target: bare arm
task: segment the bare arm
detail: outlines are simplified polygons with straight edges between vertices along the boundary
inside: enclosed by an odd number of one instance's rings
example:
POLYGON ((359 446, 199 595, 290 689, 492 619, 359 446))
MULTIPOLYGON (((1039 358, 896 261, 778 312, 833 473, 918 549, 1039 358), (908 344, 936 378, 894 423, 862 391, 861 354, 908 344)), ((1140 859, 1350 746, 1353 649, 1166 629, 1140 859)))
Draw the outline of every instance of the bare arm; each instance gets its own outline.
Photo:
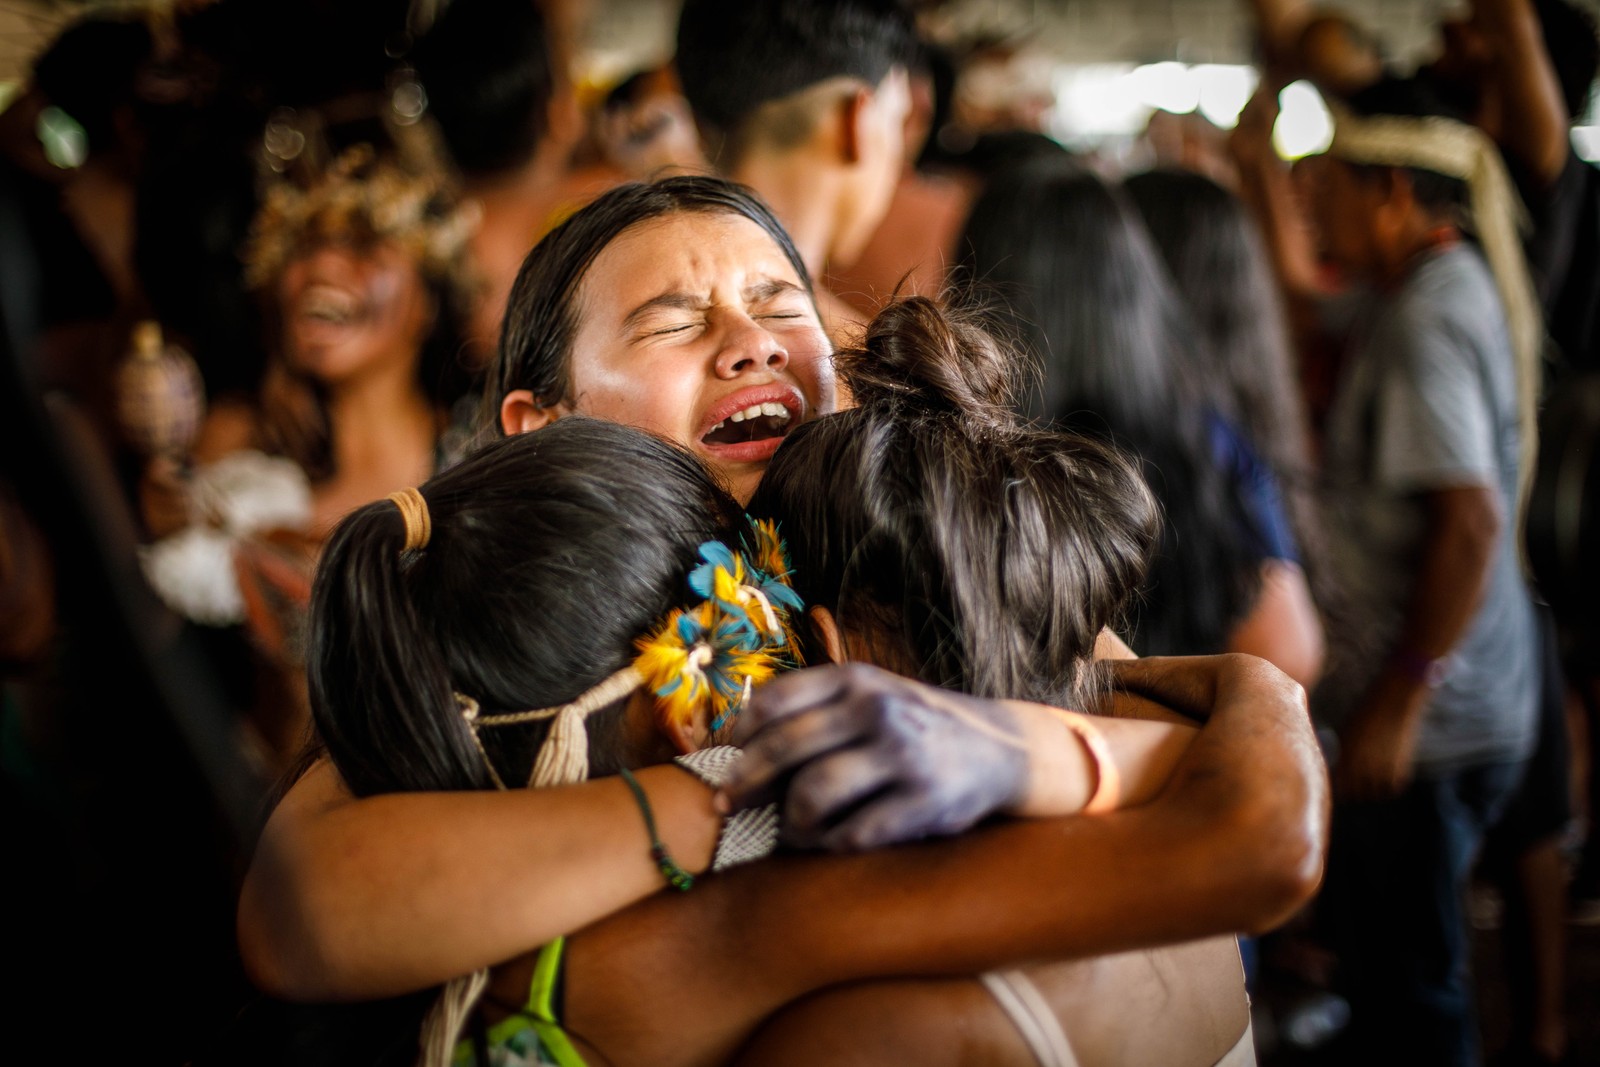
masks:
MULTIPOLYGON (((332 766, 322 762, 290 790, 267 825, 241 894, 237 929, 245 966, 260 989, 291 1000, 367 999, 409 991, 497 962, 604 917, 662 887, 634 801, 616 779, 556 790, 351 797, 332 766)), ((1082 809, 1096 784, 1097 772, 1082 743, 1045 709, 1017 704, 1035 762, 1021 815, 1063 814, 1082 809)), ((641 771, 671 854, 692 871, 704 870, 721 824, 706 787, 668 769, 641 771)), ((1121 780, 1123 804, 1143 803, 1160 790, 1195 730, 1152 722, 1105 720, 1101 728, 1121 780)))
POLYGON ((1306 0, 1249 0, 1256 18, 1258 36, 1266 64, 1285 73, 1285 82, 1303 78, 1309 80, 1324 94, 1345 98, 1377 81, 1384 73, 1382 58, 1369 32, 1336 7, 1314 6, 1306 0))
POLYGON ((1311 226, 1299 204, 1288 167, 1277 154, 1272 141, 1273 130, 1280 112, 1278 96, 1286 80, 1269 69, 1244 109, 1227 143, 1240 173, 1240 194, 1259 224, 1272 265, 1293 316, 1301 315, 1307 302, 1323 295, 1311 226))
POLYGON ((1572 118, 1568 113, 1559 81, 1546 48, 1539 18, 1529 0, 1474 0, 1472 14, 1493 53, 1492 106, 1494 112, 1491 132, 1507 155, 1513 158, 1542 186, 1553 184, 1559 176, 1570 152, 1569 129, 1572 118))
MULTIPOLYGON (((1086 808, 1106 768, 1098 768, 1082 737, 1065 727, 1052 709, 1019 702, 1008 702, 1017 710, 1028 758, 1025 790, 1020 800, 1008 809, 1007 814, 1023 817, 1046 817, 1076 814, 1086 808)), ((1119 786, 1117 807, 1131 807, 1151 801, 1169 781, 1177 764, 1197 733, 1191 723, 1176 724, 1135 717, 1094 717, 1092 724, 1103 740, 1119 786)))
POLYGON ((1215 711, 1182 760, 1171 784, 1149 805, 1109 815, 1008 823, 950 841, 891 849, 868 856, 785 856, 710 879, 681 899, 651 899, 582 933, 571 942, 567 980, 568 1022, 611 1060, 698 1063, 725 1060, 770 1011, 815 989, 871 976, 970 974, 1031 959, 1080 957, 1234 931, 1261 931, 1281 922, 1309 897, 1320 879, 1326 836, 1327 777, 1306 716, 1303 691, 1271 666, 1248 656, 1210 660, 1210 676, 1186 683, 1215 711))
MULTIPOLYGON (((252 979, 266 992, 297 1001, 360 999, 412 991, 517 955, 639 900, 661 887, 634 802, 620 781, 603 780, 558 790, 350 797, 332 768, 323 764, 294 786, 270 819, 243 887, 237 920, 241 952, 252 979)), ((669 767, 641 772, 669 850, 679 863, 696 872, 706 867, 720 824, 705 787, 669 767)), ((1207 713, 1217 693, 1199 692, 1186 682, 1180 695, 1170 682, 1149 695, 1200 702, 1207 713)), ((1161 667, 1130 661, 1116 667, 1153 680, 1163 675, 1161 667)))
MULTIPOLYGON (((238 910, 238 939, 247 971, 261 990, 291 1000, 365 999, 413 991, 506 959, 644 898, 663 887, 636 804, 620 779, 607 779, 559 789, 431 794, 394 794, 357 800, 347 792, 332 766, 323 762, 295 785, 271 816, 245 880, 238 910)), ((693 872, 706 868, 721 825, 708 787, 674 768, 641 770, 671 855, 693 872)))
POLYGON ((1229 637, 1227 650, 1259 656, 1274 664, 1307 689, 1312 688, 1321 674, 1324 655, 1324 634, 1304 573, 1297 564, 1283 560, 1269 560, 1263 565, 1261 591, 1249 615, 1238 623, 1229 637))
MULTIPOLYGON (((1462 487, 1427 492, 1428 525, 1418 575, 1396 648, 1417 659, 1435 660, 1446 655, 1462 639, 1488 586, 1494 550, 1504 525, 1495 491, 1487 487, 1462 487)), ((1336 780, 1342 793, 1358 797, 1382 797, 1395 793, 1409 781, 1417 733, 1430 691, 1424 683, 1392 657, 1346 730, 1336 780)))
MULTIPOLYGON (((794 846, 859 851, 922 838, 960 833, 998 813, 1034 817, 1071 814, 1083 809, 1100 789, 1102 774, 1123 784, 1102 794, 1139 804, 1160 790, 1193 733, 1190 725, 1080 715, 1022 701, 991 700, 928 687, 863 662, 815 668, 777 679, 758 691, 735 725, 734 741, 744 750, 724 786, 731 809, 779 803, 784 841, 794 846), (1104 767, 1090 748, 1091 739, 1104 750, 1104 767)), ((1110 661, 1113 672, 1131 661, 1110 661)))

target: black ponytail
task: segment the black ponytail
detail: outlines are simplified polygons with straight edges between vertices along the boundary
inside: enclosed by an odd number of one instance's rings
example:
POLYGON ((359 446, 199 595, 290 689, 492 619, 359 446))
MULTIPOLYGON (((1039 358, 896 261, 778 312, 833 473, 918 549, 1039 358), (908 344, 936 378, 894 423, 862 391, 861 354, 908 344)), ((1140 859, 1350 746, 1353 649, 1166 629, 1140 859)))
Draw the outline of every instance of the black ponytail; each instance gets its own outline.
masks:
POLYGON ((1249 613, 1260 593, 1261 559, 1249 536, 1250 520, 1243 501, 1217 457, 1212 424, 1224 407, 1218 382, 1192 358, 1196 334, 1151 239, 1122 192, 1078 166, 1041 160, 995 177, 975 203, 961 239, 964 267, 971 275, 1006 291, 1010 300, 996 315, 1026 340, 1029 357, 1040 370, 1040 387, 1024 401, 1029 414, 1065 430, 1093 436, 1135 454, 1164 511, 1167 525, 1141 601, 1135 605, 1130 641, 1141 654, 1200 654, 1221 651, 1233 627, 1249 613))
POLYGON ((428 790, 493 787, 459 715, 452 715, 454 689, 432 627, 419 617, 410 587, 410 574, 423 552, 401 553, 406 536, 398 507, 386 500, 367 504, 341 522, 319 563, 313 595, 309 674, 317 730, 348 784, 357 795, 388 791, 384 786, 395 778, 394 754, 406 753, 403 773, 411 789, 428 790))
POLYGON ((842 628, 871 642, 886 664, 935 684, 985 696, 1026 698, 1060 704, 1080 704, 1091 698, 1092 676, 1086 668, 1099 632, 1125 609, 1159 533, 1158 509, 1134 467, 1108 446, 1078 436, 1023 426, 1006 412, 1023 365, 975 316, 950 312, 919 296, 891 305, 872 322, 861 350, 840 354, 839 367, 859 406, 797 428, 778 452, 748 510, 757 518, 777 518, 790 537, 796 588, 807 601, 833 610, 842 628))
MULTIPOLYGON (((406 534, 399 509, 389 500, 366 505, 341 522, 326 548, 313 588, 309 676, 314 722, 329 754, 356 795, 405 790, 493 788, 493 781, 460 711, 455 693, 472 697, 486 715, 566 704, 632 661, 634 641, 672 608, 689 602, 687 577, 703 541, 737 539, 743 514, 690 453, 642 431, 573 416, 536 433, 498 441, 422 486, 433 530, 426 548, 402 553, 406 534)), ((505 781, 526 780, 549 723, 481 731, 481 740, 505 781)), ((606 773, 627 759, 618 748, 620 702, 589 719, 591 774, 606 773)))

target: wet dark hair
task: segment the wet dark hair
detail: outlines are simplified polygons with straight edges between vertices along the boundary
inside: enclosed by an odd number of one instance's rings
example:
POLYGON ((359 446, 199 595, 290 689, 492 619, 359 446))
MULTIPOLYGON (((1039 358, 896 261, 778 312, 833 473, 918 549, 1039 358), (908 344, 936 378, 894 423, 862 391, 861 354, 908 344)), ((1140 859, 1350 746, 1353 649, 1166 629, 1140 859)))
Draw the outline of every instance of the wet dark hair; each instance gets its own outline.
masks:
MULTIPOLYGON (((494 785, 453 697, 459 692, 478 700, 485 714, 553 706, 573 700, 633 660, 635 642, 673 608, 689 604, 687 577, 703 541, 737 539, 744 515, 691 454, 646 432, 573 415, 539 432, 496 441, 421 487, 433 526, 426 548, 402 554, 405 525, 395 504, 384 499, 356 510, 336 528, 320 561, 312 594, 308 673, 314 722, 330 756, 356 795, 409 790, 487 789, 494 785)), ((483 744, 506 782, 526 779, 549 723, 481 730, 483 744)), ((625 758, 618 735, 621 701, 589 718, 591 776, 614 770, 625 758)))
POLYGON ((1184 343, 1191 329, 1157 252, 1126 199, 1103 181, 1071 162, 1039 161, 995 177, 974 207, 961 240, 964 269, 1008 298, 996 314, 1001 325, 1023 337, 1041 383, 1024 402, 1027 413, 1058 426, 1105 440, 1138 455, 1145 475, 1165 511, 1165 529, 1143 602, 1135 606, 1129 642, 1143 654, 1220 652, 1233 625, 1247 614, 1260 589, 1260 562, 1247 547, 1248 518, 1243 501, 1218 465, 1210 433, 1220 400, 1184 343))
POLYGON ((554 90, 548 31, 539 4, 521 0, 460 0, 447 6, 415 49, 414 64, 428 95, 430 113, 437 121, 444 141, 457 166, 468 175, 496 174, 518 167, 532 157, 548 128, 548 111, 554 90))
POLYGON ((1198 331, 1192 349, 1204 377, 1220 386, 1217 397, 1221 413, 1243 432, 1254 451, 1266 461, 1283 490, 1302 563, 1322 601, 1330 596, 1323 567, 1306 410, 1293 358, 1283 304, 1259 230, 1240 199, 1212 180, 1194 172, 1176 169, 1151 171, 1128 178, 1122 185, 1142 216, 1198 331))
POLYGON ((683 92, 703 132, 714 142, 738 137, 739 129, 759 107, 835 77, 853 77, 876 87, 894 67, 909 67, 917 55, 917 38, 905 0, 686 0, 678 23, 676 63, 683 92))
POLYGON ((1020 361, 970 315, 947 311, 919 296, 889 305, 869 324, 862 349, 839 353, 839 368, 858 406, 799 427, 779 448, 749 508, 752 517, 776 519, 789 538, 796 589, 808 603, 833 610, 843 631, 865 637, 881 662, 932 684, 990 697, 1014 697, 1082 707, 1096 688, 1088 666, 1099 632, 1115 621, 1139 582, 1159 528, 1158 508, 1134 466, 1113 449, 1084 437, 1020 425, 1010 409, 1020 361))
POLYGON ((497 354, 485 387, 480 429, 490 435, 502 432, 499 416, 502 399, 513 390, 528 389, 541 406, 570 400, 571 348, 580 316, 578 297, 582 281, 593 260, 612 242, 637 224, 683 213, 726 214, 746 218, 766 232, 785 255, 809 295, 813 283, 791 239, 767 206, 748 188, 723 179, 701 176, 678 176, 651 183, 629 183, 608 191, 545 236, 525 258, 509 296, 497 354))

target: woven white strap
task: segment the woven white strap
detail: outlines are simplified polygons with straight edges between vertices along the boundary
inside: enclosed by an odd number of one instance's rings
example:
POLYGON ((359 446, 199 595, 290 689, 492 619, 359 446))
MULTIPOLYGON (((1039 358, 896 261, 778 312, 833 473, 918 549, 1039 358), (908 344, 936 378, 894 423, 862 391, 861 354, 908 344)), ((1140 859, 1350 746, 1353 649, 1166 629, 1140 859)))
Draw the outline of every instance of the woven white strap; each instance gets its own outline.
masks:
MULTIPOLYGON (((711 869, 717 871, 763 858, 775 850, 778 837, 778 813, 774 804, 739 812, 726 819, 716 847, 711 869)), ((715 788, 719 788, 727 781, 733 765, 741 755, 740 750, 731 746, 715 746, 677 757, 675 762, 715 788)))

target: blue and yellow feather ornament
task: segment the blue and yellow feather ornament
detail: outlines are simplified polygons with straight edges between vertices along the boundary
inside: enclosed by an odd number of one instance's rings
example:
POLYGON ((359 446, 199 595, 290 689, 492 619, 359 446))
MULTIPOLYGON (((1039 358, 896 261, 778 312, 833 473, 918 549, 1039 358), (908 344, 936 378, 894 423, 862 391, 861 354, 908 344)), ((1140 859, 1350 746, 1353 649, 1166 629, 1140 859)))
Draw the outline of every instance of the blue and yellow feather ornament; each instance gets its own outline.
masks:
POLYGON ((659 713, 667 724, 687 724, 701 708, 708 711, 713 731, 737 714, 750 689, 769 680, 777 671, 800 665, 791 616, 804 606, 790 585, 787 557, 773 523, 754 523, 752 538, 737 552, 721 542, 706 542, 699 547, 700 563, 689 573, 689 589, 705 599, 693 608, 674 610, 655 632, 641 640, 634 666, 657 699, 659 713), (754 565, 746 553, 761 561, 754 565))

